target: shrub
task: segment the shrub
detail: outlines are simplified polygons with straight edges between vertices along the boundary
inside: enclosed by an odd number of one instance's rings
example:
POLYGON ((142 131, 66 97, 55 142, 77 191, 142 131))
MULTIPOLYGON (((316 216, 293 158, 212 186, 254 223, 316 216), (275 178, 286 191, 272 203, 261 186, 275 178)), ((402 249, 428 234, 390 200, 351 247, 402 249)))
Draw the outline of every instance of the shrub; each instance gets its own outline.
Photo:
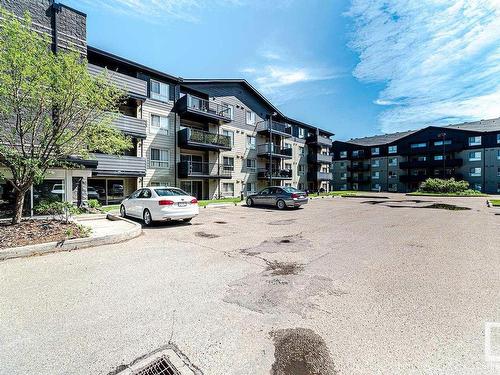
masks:
POLYGON ((57 219, 66 223, 68 223, 72 216, 81 212, 76 206, 69 202, 64 202, 43 200, 34 209, 37 214, 44 215, 52 215, 54 219, 57 219))
POLYGON ((91 208, 96 209, 101 207, 101 206, 100 202, 96 199, 90 199, 89 201, 88 199, 88 204, 89 208, 91 208))
POLYGON ((469 182, 462 180, 458 181, 453 178, 447 179, 429 178, 420 185, 419 192, 432 193, 463 193, 469 190, 469 182))

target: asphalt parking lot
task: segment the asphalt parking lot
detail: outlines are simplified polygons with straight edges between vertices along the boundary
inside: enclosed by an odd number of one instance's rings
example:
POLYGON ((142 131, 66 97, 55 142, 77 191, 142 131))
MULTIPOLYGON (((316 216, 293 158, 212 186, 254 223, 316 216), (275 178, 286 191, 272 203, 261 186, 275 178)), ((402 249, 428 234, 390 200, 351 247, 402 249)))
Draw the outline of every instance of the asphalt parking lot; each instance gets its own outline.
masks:
POLYGON ((241 206, 203 209, 190 225, 158 225, 145 229, 143 235, 129 242, 77 251, 0 262, 0 374, 111 374, 142 356, 169 345, 175 348, 195 372, 206 374, 445 374, 497 374, 500 368, 486 362, 484 355, 484 322, 500 322, 500 216, 486 207, 484 198, 415 198, 383 193, 374 198, 342 198, 313 200, 302 209, 285 211, 241 206), (457 211, 447 204, 468 208, 457 211))

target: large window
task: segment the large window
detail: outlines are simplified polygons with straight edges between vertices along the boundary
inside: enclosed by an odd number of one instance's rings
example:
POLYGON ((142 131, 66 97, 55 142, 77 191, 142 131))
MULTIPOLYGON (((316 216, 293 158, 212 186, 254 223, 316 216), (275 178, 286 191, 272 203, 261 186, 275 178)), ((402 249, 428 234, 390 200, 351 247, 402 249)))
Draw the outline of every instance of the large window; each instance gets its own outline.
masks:
POLYGON ((299 138, 303 139, 304 137, 305 139, 305 129, 300 127, 299 126, 298 132, 299 138))
POLYGON ((169 166, 169 159, 170 153, 168 149, 152 148, 151 147, 150 154, 150 162, 149 164, 151 168, 168 168, 169 166))
POLYGON ((224 130, 223 128, 222 133, 222 134, 229 137, 231 141, 231 146, 234 146, 234 132, 229 130, 224 130))
POLYGON ((496 140, 497 138, 497 143, 500 143, 500 132, 498 135, 497 133, 496 140))
POLYGON ((246 183, 246 190, 247 194, 251 194, 256 192, 256 184, 251 182, 247 182, 249 183, 246 183))
POLYGON ((434 141, 434 146, 439 146, 448 145, 452 143, 452 141, 451 140, 447 140, 443 141, 444 140, 440 140, 438 141, 434 141))
POLYGON ((165 102, 169 101, 169 85, 155 80, 151 80, 150 83, 150 97, 153 99, 159 100, 165 102))
POLYGON ((256 116, 255 112, 248 110, 246 112, 246 124, 249 125, 255 125, 256 120, 256 116))
POLYGON ((472 151, 474 152, 469 152, 469 161, 480 161, 482 156, 480 151, 472 151))
POLYGON ((378 147, 375 147, 371 148, 371 154, 374 155, 379 155, 380 151, 380 148, 378 147))
POLYGON ((379 179, 380 175, 380 172, 376 171, 372 172, 371 178, 374 179, 379 179))
POLYGON ((339 154, 340 158, 347 158, 347 151, 340 151, 340 152, 339 154))
POLYGON ((252 172, 256 170, 256 159, 246 159, 246 167, 247 171, 248 171, 252 172))
POLYGON ((481 145, 481 136, 472 136, 474 137, 469 137, 468 142, 469 146, 477 146, 481 145))
POLYGON ((497 160, 500 160, 500 150, 498 150, 497 153, 497 160))
POLYGON ((248 149, 256 149, 256 137, 254 136, 247 135, 246 138, 246 144, 248 149))
POLYGON ((388 165, 393 167, 398 165, 398 159, 396 158, 389 158, 388 161, 388 165))
POLYGON ((440 161, 444 160, 444 156, 442 155, 434 155, 434 160, 436 161, 440 161))
POLYGON ((423 143, 414 143, 409 146, 414 149, 417 148, 423 148, 427 147, 427 145, 424 141, 423 143))
POLYGON ((481 168, 479 167, 473 167, 475 168, 470 168, 469 175, 472 177, 480 177, 481 175, 481 168))
POLYGON ((234 183, 222 183, 222 191, 223 195, 229 196, 233 196, 234 194, 234 183))
POLYGON ((160 131, 168 135, 170 126, 169 125, 169 117, 155 114, 151 114, 151 122, 150 131, 152 132, 156 132, 160 131))
POLYGON ((228 109, 229 117, 232 121, 234 118, 234 106, 230 104, 224 103, 223 101, 222 106, 227 108, 228 109))
POLYGON ((234 171, 234 158, 232 157, 223 157, 223 167, 224 171, 234 171))
POLYGON ((380 167, 380 160, 378 159, 373 159, 372 162, 372 167, 380 167))
POLYGON ((299 146, 299 155, 305 155, 305 148, 303 146, 299 146))
POLYGON ((389 146, 388 149, 388 153, 393 154, 393 153, 397 153, 397 145, 392 145, 394 146, 389 146))

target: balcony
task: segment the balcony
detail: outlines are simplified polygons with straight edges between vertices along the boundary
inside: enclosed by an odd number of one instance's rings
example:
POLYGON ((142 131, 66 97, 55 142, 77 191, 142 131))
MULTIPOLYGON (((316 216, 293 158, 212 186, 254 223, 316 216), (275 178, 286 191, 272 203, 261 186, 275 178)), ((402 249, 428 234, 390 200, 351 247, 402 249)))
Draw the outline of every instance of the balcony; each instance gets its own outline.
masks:
POLYGON ((285 137, 292 137, 292 129, 290 125, 273 121, 267 121, 258 124, 256 129, 257 133, 262 134, 269 134, 272 132, 273 135, 279 135, 285 137))
POLYGON ((109 71, 105 68, 91 64, 88 64, 88 70, 90 74, 94 76, 107 77, 111 83, 120 89, 127 92, 130 96, 139 98, 140 99, 147 99, 147 82, 143 80, 137 78, 113 71, 109 71))
POLYGON ((330 138, 323 136, 315 134, 310 136, 306 139, 306 143, 310 144, 314 144, 320 146, 328 147, 332 147, 333 142, 330 138))
POLYGON ((263 168, 259 169, 258 168, 257 178, 261 180, 269 180, 270 177, 274 180, 291 180, 292 178, 292 170, 284 169, 273 169, 272 171, 272 175, 270 176, 270 172, 268 169, 263 168))
POLYGON ((333 161, 333 156, 331 155, 327 155, 316 153, 311 153, 313 154, 308 154, 308 162, 312 164, 331 164, 333 161))
POLYGON ((319 171, 317 172, 308 172, 308 180, 313 181, 329 181, 333 179, 333 174, 330 172, 323 172, 319 171))
POLYGON ((347 182, 353 183, 357 183, 361 184, 370 183, 371 180, 370 177, 364 176, 349 176, 351 177, 347 177, 347 182))
POLYGON ((212 101, 194 96, 190 94, 186 94, 178 100, 177 105, 178 112, 181 117, 204 121, 205 120, 211 120, 228 122, 231 121, 231 110, 228 106, 222 105, 212 101))
POLYGON ((347 167, 347 170, 351 172, 358 171, 369 171, 371 167, 369 164, 365 164, 361 163, 359 164, 354 164, 350 166, 347 167))
POLYGON ((192 162, 187 161, 183 162, 178 162, 178 174, 179 178, 192 178, 223 179, 231 179, 233 167, 226 167, 222 165, 217 163, 199 162, 192 162))
POLYGON ((141 177, 146 176, 146 159, 141 157, 131 156, 122 156, 103 154, 98 153, 91 155, 98 161, 97 168, 93 171, 93 175, 98 176, 118 176, 141 177))
POLYGON ((120 113, 121 114, 112 114, 115 116, 112 121, 112 126, 121 131, 125 134, 136 138, 145 139, 147 134, 147 125, 145 120, 125 115, 120 113))
POLYGON ((212 150, 231 150, 231 137, 223 135, 190 128, 181 129, 178 133, 179 146, 183 148, 195 149, 212 150))
POLYGON ((459 158, 454 159, 448 159, 444 162, 443 160, 437 160, 415 161, 410 161, 400 162, 399 167, 402 169, 425 168, 439 167, 443 167, 444 163, 448 167, 459 167, 463 165, 463 159, 459 158))
MULTIPOLYGON (((430 146, 419 148, 414 148, 408 147, 400 150, 399 154, 404 155, 427 154, 443 154, 443 145, 439 146, 429 145, 430 146)), ((459 143, 451 143, 453 144, 445 145, 444 149, 445 153, 456 152, 462 151, 464 148, 463 144, 459 143)))
POLYGON ((363 159, 368 158, 364 151, 360 151, 356 153, 354 152, 352 152, 351 159, 363 159))
POLYGON ((267 144, 262 144, 257 146, 257 152, 258 156, 264 157, 268 157, 272 156, 274 158, 279 158, 288 159, 292 158, 292 148, 283 148, 274 144, 270 143, 265 143, 267 144))

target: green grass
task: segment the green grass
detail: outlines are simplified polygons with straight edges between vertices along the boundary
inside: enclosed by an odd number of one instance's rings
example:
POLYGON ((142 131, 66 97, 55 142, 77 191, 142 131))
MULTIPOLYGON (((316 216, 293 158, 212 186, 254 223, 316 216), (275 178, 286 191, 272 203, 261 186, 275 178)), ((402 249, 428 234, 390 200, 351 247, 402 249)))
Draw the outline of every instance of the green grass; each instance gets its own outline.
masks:
POLYGON ((461 193, 441 193, 421 192, 417 191, 417 192, 408 193, 405 195, 412 196, 426 196, 447 197, 486 197, 489 195, 478 192, 473 192, 469 191, 461 193))
POLYGON ((111 205, 99 207, 101 208, 99 209, 106 213, 114 210, 119 210, 120 206, 119 204, 115 205, 111 205))
POLYGON ((237 203, 241 202, 240 196, 235 198, 224 198, 220 199, 204 200, 199 200, 198 203, 200 207, 205 207, 210 204, 217 203, 237 203))
POLYGON ((490 200, 490 202, 492 205, 497 207, 500 206, 500 200, 490 200))
POLYGON ((311 193, 307 196, 312 197, 331 196, 342 196, 340 197, 349 196, 354 196, 359 192, 355 191, 349 191, 345 190, 347 191, 335 191, 320 193, 311 193))

